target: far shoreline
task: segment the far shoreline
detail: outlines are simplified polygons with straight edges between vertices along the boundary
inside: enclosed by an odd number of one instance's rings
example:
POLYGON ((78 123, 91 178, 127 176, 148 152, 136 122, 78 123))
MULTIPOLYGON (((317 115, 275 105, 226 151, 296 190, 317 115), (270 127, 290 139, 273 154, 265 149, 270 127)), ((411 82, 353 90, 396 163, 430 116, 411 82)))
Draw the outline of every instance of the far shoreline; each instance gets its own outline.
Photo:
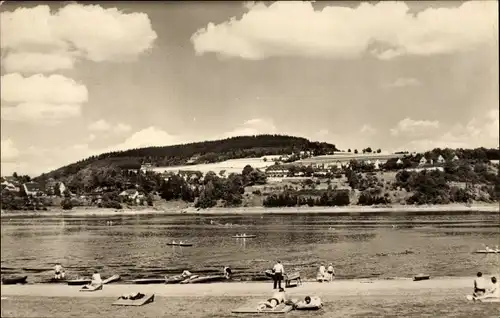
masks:
POLYGON ((356 215, 385 215, 389 216, 437 214, 448 215, 471 214, 500 214, 500 207, 498 203, 491 203, 489 204, 475 204, 419 205, 363 206, 327 207, 280 207, 276 208, 260 207, 208 208, 210 209, 183 208, 137 207, 139 208, 130 207, 119 209, 109 209, 93 207, 77 207, 70 210, 64 210, 60 208, 53 208, 46 211, 20 211, 2 210, 0 217, 57 216, 75 216, 90 217, 138 215, 163 215, 167 216, 190 215, 211 215, 215 216, 228 215, 267 215, 322 214, 343 216, 356 215))

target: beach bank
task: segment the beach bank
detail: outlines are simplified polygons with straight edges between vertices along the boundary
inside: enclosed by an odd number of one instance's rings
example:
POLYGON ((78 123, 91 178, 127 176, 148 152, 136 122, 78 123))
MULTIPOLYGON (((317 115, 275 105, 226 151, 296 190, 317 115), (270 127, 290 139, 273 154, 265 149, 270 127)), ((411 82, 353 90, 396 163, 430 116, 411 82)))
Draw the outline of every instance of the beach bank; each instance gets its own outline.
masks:
POLYGON ((365 214, 378 215, 425 214, 431 214, 435 213, 444 214, 492 213, 500 214, 500 207, 498 203, 491 204, 481 204, 463 205, 459 204, 439 205, 423 205, 419 206, 411 205, 371 206, 322 207, 285 207, 277 208, 255 207, 213 208, 206 209, 186 208, 143 208, 137 209, 127 208, 118 210, 116 209, 111 209, 84 207, 77 207, 70 210, 63 210, 59 208, 54 208, 47 211, 13 211, 1 210, 1 217, 30 216, 93 216, 100 217, 122 215, 217 215, 262 214, 326 214, 349 215, 365 214))
MULTIPOLYGON (((268 297, 272 292, 271 283, 220 283, 205 285, 106 285, 102 291, 91 293, 78 292, 78 286, 49 285, 2 286, 2 317, 170 317, 236 317, 230 311, 246 303, 256 303, 268 297), (155 293, 155 302, 141 307, 116 307, 111 305, 119 295, 135 291, 146 293, 155 293)), ((303 312, 293 311, 285 316, 290 317, 423 317, 496 317, 500 312, 497 303, 471 303, 465 300, 465 295, 471 293, 473 276, 462 278, 440 278, 417 282, 409 280, 379 280, 335 281, 331 283, 305 283, 301 286, 287 289, 288 295, 293 298, 300 298, 306 295, 319 295, 325 304, 322 310, 315 312, 303 312)))

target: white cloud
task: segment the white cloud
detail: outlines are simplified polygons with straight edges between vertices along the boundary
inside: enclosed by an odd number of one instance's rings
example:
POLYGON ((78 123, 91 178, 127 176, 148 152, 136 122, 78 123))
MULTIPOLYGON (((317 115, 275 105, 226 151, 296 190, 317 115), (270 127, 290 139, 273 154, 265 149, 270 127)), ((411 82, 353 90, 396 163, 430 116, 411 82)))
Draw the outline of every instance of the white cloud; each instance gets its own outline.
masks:
POLYGON ((458 124, 456 125, 443 134, 431 139, 418 139, 410 142, 403 148, 413 151, 423 151, 439 147, 443 148, 447 147, 452 148, 464 148, 487 147, 499 147, 499 129, 500 125, 498 109, 491 109, 488 113, 484 114, 478 118, 472 118, 466 125, 458 124))
POLYGON ((327 136, 329 133, 330 132, 326 129, 320 129, 322 130, 318 131, 316 135, 320 138, 327 136))
POLYGON ((111 125, 106 121, 102 119, 95 122, 91 123, 88 127, 89 130, 94 131, 107 131, 111 129, 111 125))
POLYGON ((13 141, 10 139, 4 139, 6 140, 1 140, 1 157, 2 165, 4 161, 9 161, 17 158, 19 154, 19 150, 15 147, 13 141))
POLYGON ((1 76, 2 91, 1 100, 13 105, 1 107, 1 114, 2 120, 36 122, 46 124, 52 124, 66 118, 79 116, 81 112, 81 104, 86 102, 88 98, 88 92, 85 86, 61 75, 54 75, 46 76, 39 74, 28 77, 24 77, 17 73, 14 73, 1 76))
POLYGON ((412 87, 421 86, 422 85, 420 81, 414 78, 399 78, 394 81, 395 82, 389 83, 384 85, 385 88, 395 88, 408 87, 412 87))
POLYGON ((153 29, 148 15, 143 13, 124 13, 115 8, 103 8, 97 5, 70 4, 52 13, 47 5, 41 5, 31 8, 19 8, 11 12, 1 12, 1 48, 9 50, 14 57, 7 56, 4 62, 6 69, 13 69, 23 72, 47 72, 52 71, 56 68, 66 68, 73 64, 68 58, 68 54, 97 62, 108 61, 123 61, 132 60, 152 48, 157 35, 153 29), (14 56, 21 52, 41 52, 45 54, 31 55, 23 61, 19 56, 14 56), (44 68, 36 63, 49 62, 50 66, 44 68))
POLYGON ((39 74, 28 77, 24 77, 18 73, 14 73, 1 76, 2 92, 1 99, 7 102, 17 103, 22 102, 32 102, 62 104, 80 104, 86 102, 88 98, 88 93, 87 89, 84 85, 64 76, 55 74, 55 75, 46 76, 39 74))
POLYGON ((128 125, 121 123, 114 125, 110 123, 103 119, 101 119, 97 121, 92 123, 87 128, 91 131, 108 132, 112 132, 118 134, 124 133, 130 131, 131 127, 128 125))
POLYGON ((96 139, 97 138, 95 134, 91 134, 87 137, 87 141, 92 141, 96 139))
POLYGON ((14 107, 1 107, 1 116, 2 120, 28 122, 36 122, 46 124, 54 124, 64 119, 79 116, 81 113, 81 106, 77 104, 53 104, 34 102, 29 102, 25 103, 21 103, 14 107), (38 121, 42 120, 42 122, 38 121))
POLYGON ((311 2, 291 1, 278 1, 267 6, 263 3, 250 3, 245 6, 248 11, 239 19, 234 18, 219 24, 209 23, 206 28, 200 29, 190 37, 197 55, 212 52, 222 56, 256 60, 277 56, 303 56, 333 58, 354 58, 369 52, 381 59, 390 59, 402 55, 427 55, 449 53, 472 49, 484 44, 497 45, 498 29, 497 3, 493 1, 470 1, 453 8, 429 8, 415 15, 409 12, 409 7, 403 2, 382 1, 375 4, 363 3, 354 8, 331 5, 315 12, 311 2))
POLYGON ((377 130, 369 125, 367 124, 364 124, 360 130, 360 133, 363 134, 373 135, 373 134, 377 133, 377 130))
POLYGON ((427 133, 431 133, 435 129, 439 128, 439 121, 418 120, 414 120, 409 118, 405 118, 399 122, 394 128, 390 129, 391 135, 396 136, 403 134, 408 135, 415 136, 427 133))
POLYGON ((264 134, 274 134, 278 131, 272 120, 268 119, 262 119, 256 118, 252 119, 246 121, 240 126, 231 131, 225 133, 222 138, 226 138, 240 136, 244 136, 264 134))
POLYGON ((62 53, 49 53, 27 52, 15 52, 7 55, 2 62, 2 65, 7 73, 20 72, 24 73, 28 72, 37 73, 49 73, 57 70, 72 69, 75 61, 75 57, 71 55, 62 53))
POLYGON ((161 146, 172 145, 182 143, 186 141, 180 136, 172 135, 156 127, 152 126, 134 133, 122 143, 114 146, 110 147, 108 151, 128 150, 129 149, 146 147, 157 146, 161 146))

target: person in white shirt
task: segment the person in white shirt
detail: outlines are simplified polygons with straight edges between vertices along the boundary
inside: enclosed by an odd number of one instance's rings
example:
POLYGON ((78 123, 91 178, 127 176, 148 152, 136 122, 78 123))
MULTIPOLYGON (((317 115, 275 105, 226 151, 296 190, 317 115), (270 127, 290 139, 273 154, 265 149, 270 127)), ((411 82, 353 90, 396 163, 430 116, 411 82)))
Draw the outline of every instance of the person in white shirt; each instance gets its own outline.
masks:
POLYGON ((102 280, 100 275, 97 270, 96 270, 92 276, 91 286, 97 286, 102 284, 102 280))
POLYGON ((334 264, 330 263, 327 269, 328 279, 331 282, 333 279, 335 275, 335 271, 334 270, 333 265, 334 264))
POLYGON ((284 269, 283 265, 282 265, 280 260, 279 259, 275 265, 274 265, 273 269, 274 277, 273 275, 274 284, 274 288, 272 289, 277 289, 277 288, 281 289, 281 281, 283 280, 283 276, 285 272, 284 269))
POLYGON ((478 300, 489 298, 491 298, 500 299, 500 287, 498 282, 497 281, 496 277, 492 277, 491 280, 492 284, 490 288, 482 295, 474 298, 478 300))
POLYGON ((478 272, 477 275, 476 279, 474 281, 474 290, 473 294, 474 296, 478 296, 483 295, 486 291, 486 283, 483 277, 482 276, 482 272, 478 272))
POLYGON ((61 264, 57 262, 54 268, 55 275, 55 279, 60 280, 58 279, 63 279, 65 275, 64 272, 64 270, 61 264))
POLYGON ((224 271, 224 275, 226 279, 230 279, 232 274, 232 270, 229 267, 225 266, 224 265, 223 273, 224 271))
POLYGON ((318 274, 317 276, 317 280, 321 282, 324 280, 325 280, 326 270, 325 266, 323 265, 322 264, 319 268, 318 274))

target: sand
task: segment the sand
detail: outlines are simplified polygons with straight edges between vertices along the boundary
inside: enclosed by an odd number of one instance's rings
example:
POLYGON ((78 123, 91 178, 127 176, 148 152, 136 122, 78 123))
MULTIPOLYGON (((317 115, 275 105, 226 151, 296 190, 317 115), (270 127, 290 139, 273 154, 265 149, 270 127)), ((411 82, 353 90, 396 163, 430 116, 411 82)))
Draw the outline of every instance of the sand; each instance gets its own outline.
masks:
MULTIPOLYGON (((91 293, 79 293, 79 286, 49 285, 2 286, 2 313, 2 317, 165 317, 191 317, 234 317, 231 310, 248 303, 256 303, 272 294, 272 284, 268 283, 227 283, 188 285, 124 285, 116 284, 106 285, 102 291, 91 293), (111 305, 120 294, 139 290, 144 293, 155 293, 155 302, 141 307, 116 307, 111 305)), ((500 313, 499 304, 487 303, 473 303, 466 300, 465 295, 471 293, 473 276, 460 278, 441 278, 417 282, 402 279, 394 280, 340 280, 329 283, 305 283, 301 286, 287 289, 288 295, 294 299, 308 295, 319 295, 325 304, 323 310, 312 312, 290 312, 287 317, 467 317, 498 317, 500 313)))
MULTIPOLYGON (((79 286, 72 286, 57 284, 11 285, 2 285, 1 296, 32 296, 55 297, 117 297, 125 293, 136 291, 144 293, 153 293, 157 295, 166 297, 173 296, 193 297, 214 296, 258 296, 265 295, 272 291, 272 280, 266 283, 260 282, 241 282, 206 284, 174 284, 170 285, 162 284, 139 285, 117 284, 105 285, 102 291, 86 293, 79 292, 79 286)), ((474 277, 444 277, 421 281, 413 281, 409 279, 377 280, 362 279, 358 280, 336 280, 327 283, 305 282, 301 286, 288 289, 296 295, 307 295, 316 294, 322 296, 341 296, 374 295, 382 293, 386 295, 399 295, 401 292, 419 294, 438 290, 461 289, 470 291, 474 277)))
POLYGON ((458 204, 436 205, 424 205, 420 206, 410 205, 374 206, 357 206, 335 207, 287 207, 277 208, 255 207, 217 208, 204 209, 186 208, 149 208, 143 207, 135 209, 120 209, 122 210, 82 207, 78 207, 71 210, 63 210, 59 208, 54 208, 47 211, 11 211, 1 210, 1 217, 24 216, 101 216, 128 215, 150 215, 154 214, 165 215, 177 215, 181 214, 190 215, 219 215, 242 214, 317 214, 326 213, 347 214, 347 215, 368 213, 373 214, 394 214, 417 213, 455 213, 459 212, 474 213, 500 213, 500 207, 498 203, 491 204, 478 204, 466 205, 458 204))

